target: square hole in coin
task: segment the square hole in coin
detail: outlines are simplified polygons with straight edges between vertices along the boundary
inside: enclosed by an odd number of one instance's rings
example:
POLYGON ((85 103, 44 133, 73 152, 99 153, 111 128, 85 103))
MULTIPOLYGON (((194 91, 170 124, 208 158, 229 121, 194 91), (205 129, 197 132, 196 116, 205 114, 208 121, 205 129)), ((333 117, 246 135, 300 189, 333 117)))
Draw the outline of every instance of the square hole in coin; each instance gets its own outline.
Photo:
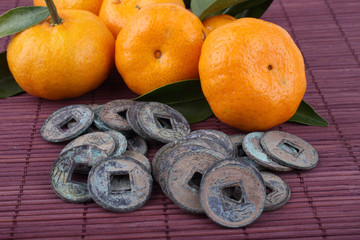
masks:
POLYGON ((110 176, 110 193, 115 194, 121 193, 132 190, 131 187, 130 176, 128 172, 120 172, 116 173, 111 173, 110 176))
POLYGON ((269 195, 272 191, 273 193, 273 189, 268 187, 269 186, 266 186, 265 191, 266 191, 266 195, 269 195))
POLYGON ((71 116, 67 118, 66 117, 65 122, 64 120, 60 126, 59 126, 62 131, 65 132, 72 128, 73 126, 77 124, 77 120, 71 116))
POLYGON ((127 109, 126 110, 117 112, 118 115, 123 118, 126 119, 127 109))
POLYGON ((69 182, 76 183, 87 183, 88 177, 88 175, 91 169, 87 165, 75 163, 69 175, 69 182))
POLYGON ((221 192, 223 196, 231 200, 238 202, 242 202, 242 191, 240 186, 233 185, 235 186, 230 186, 222 188, 221 192))
POLYGON ((292 155, 295 157, 297 157, 302 151, 302 149, 295 144, 291 142, 284 139, 284 140, 281 141, 278 146, 279 148, 292 155))
POLYGON ((197 190, 195 191, 199 191, 200 187, 200 184, 203 174, 199 172, 195 171, 193 175, 188 182, 188 184, 191 188, 197 190))
POLYGON ((161 116, 157 114, 154 114, 154 118, 156 122, 156 126, 157 124, 158 128, 160 128, 171 129, 169 130, 173 129, 172 122, 171 123, 171 118, 165 116, 161 116))

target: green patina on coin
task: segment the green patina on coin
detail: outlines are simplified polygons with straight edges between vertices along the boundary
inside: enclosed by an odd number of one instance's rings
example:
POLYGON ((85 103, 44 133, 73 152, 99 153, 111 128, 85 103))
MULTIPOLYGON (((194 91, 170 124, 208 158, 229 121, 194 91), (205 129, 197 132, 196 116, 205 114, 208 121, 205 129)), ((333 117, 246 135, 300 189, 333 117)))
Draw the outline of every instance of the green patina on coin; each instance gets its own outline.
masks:
POLYGON ((217 162, 210 167, 201 180, 200 189, 200 201, 206 215, 211 219, 220 225, 231 228, 237 228, 247 226, 256 220, 261 214, 264 208, 266 196, 265 187, 262 179, 260 175, 254 173, 254 169, 241 162, 234 163, 232 159, 217 162))
POLYGON ((243 149, 248 157, 255 162, 261 166, 268 169, 275 171, 291 171, 292 169, 286 166, 280 164, 274 161, 269 155, 265 153, 260 143, 260 139, 265 134, 262 132, 254 132, 247 134, 243 140, 243 149))
POLYGON ((144 205, 149 198, 152 190, 152 178, 150 173, 143 165, 129 157, 123 156, 110 158, 106 161, 99 162, 90 170, 88 181, 88 188, 91 196, 96 203, 106 209, 115 212, 129 212, 137 209, 144 205))
POLYGON ((290 197, 291 193, 290 188, 286 182, 281 178, 278 176, 274 174, 269 172, 261 171, 261 174, 265 184, 267 192, 265 205, 264 210, 265 211, 272 211, 278 209, 287 203, 290 197))
POLYGON ((295 169, 304 170, 309 170, 315 167, 318 162, 318 154, 314 147, 310 144, 304 140, 296 136, 286 132, 280 131, 270 131, 265 133, 263 137, 261 137, 261 145, 266 153, 275 161, 281 164, 295 169))
POLYGON ((53 142, 61 142, 69 140, 74 138, 85 132, 92 123, 94 118, 94 114, 92 110, 88 106, 84 105, 71 105, 66 107, 65 107, 58 110, 49 116, 44 123, 41 129, 41 135, 46 141, 53 142))

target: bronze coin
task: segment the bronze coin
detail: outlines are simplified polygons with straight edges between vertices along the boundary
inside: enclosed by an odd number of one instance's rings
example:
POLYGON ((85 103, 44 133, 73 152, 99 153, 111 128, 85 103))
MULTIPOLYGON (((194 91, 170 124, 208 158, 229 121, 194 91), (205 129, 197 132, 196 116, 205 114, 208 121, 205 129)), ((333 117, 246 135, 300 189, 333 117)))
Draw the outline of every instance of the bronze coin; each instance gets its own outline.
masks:
POLYGON ((44 123, 41 129, 41 135, 46 141, 53 142, 61 142, 69 140, 74 138, 85 132, 88 127, 92 124, 94 118, 94 114, 92 110, 88 106, 84 105, 72 105, 65 107, 58 110, 49 116, 44 123))
POLYGON ((115 144, 115 148, 113 154, 114 155, 120 155, 126 151, 127 147, 127 140, 125 136, 119 132, 115 130, 111 130, 104 132, 108 134, 113 138, 115 144))
POLYGON ((141 128, 138 123, 138 114, 143 105, 145 105, 148 103, 144 102, 137 102, 129 108, 126 114, 126 117, 129 124, 134 132, 138 135, 147 140, 151 140, 151 139, 141 128))
POLYGON ((128 122, 126 118, 126 113, 129 108, 133 105, 135 104, 135 102, 130 100, 122 99, 120 100, 115 100, 107 103, 102 106, 99 111, 99 119, 109 127, 115 130, 124 131, 128 131, 132 130, 132 129, 128 122))
POLYGON ((167 174, 167 184, 166 188, 169 197, 178 207, 187 212, 194 213, 204 213, 200 202, 199 193, 200 184, 202 177, 205 173, 206 169, 213 164, 224 157, 213 150, 207 149, 198 150, 185 152, 177 156, 175 161, 172 165, 167 174))
POLYGON ((303 170, 309 170, 315 167, 318 162, 318 154, 314 147, 310 144, 304 140, 296 136, 286 132, 280 131, 269 131, 264 134, 261 138, 261 145, 266 153, 267 154, 272 157, 272 159, 280 164, 296 169, 303 170))
POLYGON ((138 135, 134 134, 130 135, 132 136, 127 137, 127 143, 128 141, 127 148, 128 150, 135 151, 140 153, 144 155, 147 153, 148 149, 147 143, 145 139, 142 137, 138 135))
POLYGON ((152 188, 152 179, 150 173, 143 165, 136 161, 135 161, 128 157, 123 156, 121 157, 117 157, 111 158, 106 161, 98 162, 90 171, 88 179, 88 187, 90 194, 95 202, 102 207, 113 212, 129 212, 137 209, 144 205, 150 196, 152 188))
POLYGON ((92 200, 87 187, 87 177, 92 165, 97 161, 100 161, 106 159, 107 155, 105 151, 100 149, 95 146, 78 146, 70 149, 61 154, 55 162, 54 162, 50 172, 50 177, 51 185, 56 194, 62 199, 68 202, 75 203, 82 203, 92 200))
POLYGON ((245 136, 244 134, 236 134, 234 135, 230 135, 229 137, 231 141, 234 145, 236 152, 236 157, 241 157, 246 156, 246 154, 244 150, 243 151, 242 143, 245 136))
POLYGON ((220 225, 231 228, 237 228, 246 226, 252 223, 260 216, 263 211, 266 197, 265 187, 263 181, 259 175, 254 173, 252 168, 242 162, 238 163, 233 163, 233 161, 223 160, 212 165, 203 176, 200 185, 200 201, 205 212, 208 217, 220 225))
POLYGON ((248 134, 247 134, 243 140, 243 149, 248 157, 255 162, 261 166, 268 169, 275 171, 291 171, 292 169, 288 167, 278 163, 274 161, 274 159, 264 152, 264 148, 263 150, 261 143, 260 145, 260 140, 264 134, 263 132, 253 132, 248 134))
POLYGON ((235 146, 228 135, 222 132, 217 130, 207 129, 199 129, 201 130, 196 130, 184 137, 184 139, 197 138, 203 138, 212 140, 219 143, 221 145, 226 149, 226 151, 234 157, 236 156, 236 150, 235 146))
POLYGON ((278 209, 287 203, 290 197, 291 193, 290 188, 286 182, 281 178, 278 176, 274 174, 269 172, 261 171, 261 174, 265 184, 267 192, 265 205, 264 210, 265 211, 272 211, 278 209))
POLYGON ((138 152, 134 151, 127 150, 121 155, 123 156, 131 158, 134 160, 135 160, 144 165, 147 170, 151 173, 151 165, 149 159, 144 155, 138 152))
POLYGON ((89 133, 81 136, 75 139, 66 145, 60 154, 74 147, 80 146, 83 145, 88 145, 95 146, 105 151, 109 157, 112 154, 115 148, 115 143, 113 139, 110 134, 99 132, 95 132, 93 133, 89 133))
POLYGON ((190 133, 191 129, 185 117, 179 112, 165 104, 160 103, 156 102, 151 102, 142 105, 138 112, 138 124, 144 133, 152 139, 163 143, 167 143, 182 138, 186 135, 190 133))

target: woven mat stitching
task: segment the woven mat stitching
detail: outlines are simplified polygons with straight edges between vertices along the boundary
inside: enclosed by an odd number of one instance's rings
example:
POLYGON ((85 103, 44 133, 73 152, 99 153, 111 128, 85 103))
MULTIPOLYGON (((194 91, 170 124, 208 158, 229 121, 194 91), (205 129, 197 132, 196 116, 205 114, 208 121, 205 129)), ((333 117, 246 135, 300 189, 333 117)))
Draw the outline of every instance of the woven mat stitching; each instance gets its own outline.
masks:
POLYGON ((169 233, 169 217, 167 211, 168 207, 166 201, 166 197, 164 193, 162 192, 161 191, 163 205, 163 209, 164 217, 165 217, 164 221, 166 228, 165 232, 167 240, 170 240, 171 239, 169 233))
MULTIPOLYGON (((323 239, 326 239, 327 234, 325 228, 324 230, 321 220, 322 219, 318 216, 317 209, 313 204, 313 200, 309 193, 306 185, 302 176, 300 172, 297 172, 297 176, 300 181, 301 186, 308 201, 308 203, 312 210, 312 212, 319 228, 321 230, 323 239)), ((292 34, 297 45, 300 47, 300 43, 297 39, 296 34, 291 21, 281 0, 279 0, 280 5, 286 19, 289 25, 292 34)), ((326 109, 329 109, 328 105, 317 84, 313 76, 312 75, 312 80, 314 83, 317 90, 321 97, 323 102, 325 105, 326 109)), ((309 69, 309 67, 305 58, 304 56, 304 61, 307 69, 309 69)), ((280 125, 280 130, 282 130, 282 128, 280 125)), ((328 110, 329 114, 331 113, 328 110)))
POLYGON ((88 208, 87 203, 84 203, 83 219, 82 230, 82 237, 80 238, 85 239, 86 234, 87 220, 87 216, 88 208))
POLYGON ((334 21, 338 27, 341 33, 343 38, 344 38, 346 43, 352 54, 355 60, 358 64, 360 67, 360 62, 356 55, 354 50, 351 45, 346 35, 346 34, 338 20, 335 13, 333 9, 329 3, 328 0, 324 0, 324 1, 326 5, 329 9, 332 17, 333 17, 334 21))
POLYGON ((19 214, 22 201, 22 199, 25 183, 26 185, 26 178, 28 171, 28 170, 30 163, 31 153, 32 155, 33 144, 35 137, 36 130, 38 122, 39 122, 39 118, 41 107, 43 100, 39 98, 37 108, 35 115, 34 124, 33 122, 32 130, 30 135, 30 139, 28 149, 26 154, 25 163, 23 171, 22 180, 20 185, 19 192, 17 197, 17 201, 14 212, 13 218, 13 222, 10 235, 12 240, 14 238, 15 230, 17 226, 17 218, 19 214))

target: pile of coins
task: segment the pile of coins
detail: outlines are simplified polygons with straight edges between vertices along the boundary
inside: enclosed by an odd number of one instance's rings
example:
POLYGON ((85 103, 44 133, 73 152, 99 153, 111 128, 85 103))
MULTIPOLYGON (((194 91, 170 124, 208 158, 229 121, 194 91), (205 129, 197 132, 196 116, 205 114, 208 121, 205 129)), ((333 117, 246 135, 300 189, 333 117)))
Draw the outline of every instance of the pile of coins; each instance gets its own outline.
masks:
POLYGON ((244 135, 237 135, 229 136, 219 131, 202 129, 190 133, 182 139, 171 142, 160 148, 152 160, 152 171, 154 179, 158 182, 164 193, 180 208, 187 212, 194 213, 204 213, 217 223, 223 226, 234 228, 248 225, 257 219, 263 211, 270 211, 278 209, 288 201, 291 193, 288 184, 278 176, 273 173, 263 170, 284 171, 290 171, 294 169, 306 170, 315 167, 318 157, 314 148, 302 139, 283 131, 255 132, 244 135))
POLYGON ((63 108, 52 114, 45 122, 41 130, 44 139, 51 142, 60 142, 74 139, 63 150, 51 169, 51 183, 56 194, 65 201, 74 202, 84 202, 92 200, 104 208, 116 212, 126 212, 136 210, 146 202, 151 194, 153 178, 157 181, 164 193, 180 208, 187 212, 198 214, 204 213, 211 219, 222 226, 234 228, 247 226, 256 220, 263 211, 277 210, 289 200, 291 193, 288 184, 282 179, 270 171, 308 170, 314 168, 318 161, 317 152, 311 145, 302 139, 283 131, 253 132, 246 135, 228 135, 218 130, 202 129, 191 132, 190 127, 185 118, 180 113, 166 105, 154 102, 135 102, 128 100, 117 100, 101 105, 74 105, 63 108), (165 144, 157 152, 151 162, 145 157, 147 149, 146 140, 157 141, 165 144), (83 181, 76 178, 85 175, 83 181))
POLYGON ((61 152, 59 157, 53 164, 50 175, 52 187, 57 195, 64 200, 73 203, 80 203, 93 200, 99 205, 106 209, 117 212, 125 212, 132 211, 142 206, 149 198, 152 189, 151 162, 146 158, 147 146, 145 139, 154 139, 161 142, 171 142, 190 133, 190 127, 186 120, 180 113, 161 103, 139 103, 129 100, 116 100, 102 105, 73 105, 62 108, 50 115, 44 123, 41 130, 42 137, 49 142, 61 142, 72 140, 61 152))

